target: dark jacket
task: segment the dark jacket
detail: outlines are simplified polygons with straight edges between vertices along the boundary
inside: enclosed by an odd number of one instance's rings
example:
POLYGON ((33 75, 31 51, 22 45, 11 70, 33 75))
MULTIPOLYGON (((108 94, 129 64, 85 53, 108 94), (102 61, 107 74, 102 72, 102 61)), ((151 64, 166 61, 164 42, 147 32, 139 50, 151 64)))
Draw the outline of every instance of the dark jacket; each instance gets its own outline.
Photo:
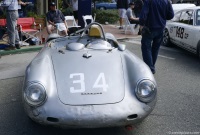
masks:
POLYGON ((169 20, 173 18, 174 16, 174 12, 172 8, 172 6, 168 0, 144 0, 144 5, 141 12, 139 19, 140 25, 143 26, 145 25, 146 26, 151 30, 164 29, 166 24, 166 20, 169 20))
POLYGON ((117 0, 117 9, 121 9, 120 8, 124 9, 128 9, 129 5, 128 0, 117 0))

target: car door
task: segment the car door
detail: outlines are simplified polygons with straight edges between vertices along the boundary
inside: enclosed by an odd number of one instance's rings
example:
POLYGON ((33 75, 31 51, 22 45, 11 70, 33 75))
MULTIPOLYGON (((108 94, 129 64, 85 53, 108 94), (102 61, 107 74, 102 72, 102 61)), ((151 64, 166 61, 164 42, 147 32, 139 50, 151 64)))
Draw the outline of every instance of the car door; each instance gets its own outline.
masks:
POLYGON ((180 42, 178 37, 176 35, 176 28, 179 24, 180 17, 182 12, 177 12, 174 16, 174 18, 172 20, 168 21, 166 26, 167 26, 170 38, 171 42, 173 42, 175 44, 179 44, 179 42, 180 42))
POLYGON ((179 43, 179 47, 180 46, 191 51, 195 51, 196 48, 192 47, 195 34, 194 23, 194 15, 193 10, 187 10, 187 9, 182 11, 178 25, 175 27, 176 31, 176 34, 175 35, 179 43))
POLYGON ((197 48, 198 43, 199 45, 200 39, 200 35, 199 37, 200 33, 200 9, 199 9, 195 11, 195 16, 194 14, 195 18, 194 16, 195 19, 194 24, 194 35, 195 33, 194 37, 193 44, 192 44, 194 48, 198 49, 197 48))

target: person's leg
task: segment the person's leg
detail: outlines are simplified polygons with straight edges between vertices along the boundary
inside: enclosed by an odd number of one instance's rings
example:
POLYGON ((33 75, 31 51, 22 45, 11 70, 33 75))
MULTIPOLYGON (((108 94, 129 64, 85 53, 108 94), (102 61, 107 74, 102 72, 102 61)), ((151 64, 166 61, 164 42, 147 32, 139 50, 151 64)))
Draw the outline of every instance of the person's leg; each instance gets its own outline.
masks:
POLYGON ((63 36, 69 35, 67 33, 67 29, 64 23, 57 23, 58 28, 57 26, 58 31, 60 31, 63 36))
POLYGON ((122 17, 123 14, 122 11, 123 13, 122 9, 118 9, 119 15, 120 19, 119 17, 119 22, 120 26, 119 29, 122 29, 123 18, 122 17))
POLYGON ((151 45, 153 38, 151 34, 144 34, 146 35, 142 35, 142 41, 141 39, 142 47, 141 45, 142 54, 144 62, 148 65, 152 72, 153 73, 155 73, 155 68, 153 63, 152 54, 152 50, 151 45))
POLYGON ((67 30, 63 30, 62 33, 63 36, 67 36, 68 34, 67 30))
POLYGON ((16 27, 15 23, 16 25, 15 21, 17 21, 13 19, 13 13, 14 15, 13 11, 8 11, 6 16, 7 26, 7 30, 9 38, 9 45, 13 47, 15 46, 15 25, 16 27))
POLYGON ((14 22, 16 22, 15 27, 15 47, 18 49, 20 49, 20 45, 19 41, 20 41, 18 30, 17 25, 17 20, 19 17, 18 12, 15 12, 16 17, 16 21, 14 22))
POLYGON ((78 11, 73 11, 75 20, 78 25, 78 11))
POLYGON ((123 19, 120 17, 119 21, 120 25, 120 30, 122 27, 123 19))
POLYGON ((46 29, 47 27, 47 32, 48 34, 52 34, 53 28, 53 26, 51 25, 47 25, 46 29))
POLYGON ((161 31, 157 31, 155 36, 153 40, 152 49, 152 54, 153 64, 155 67, 155 65, 157 58, 160 46, 162 42, 163 38, 163 30, 159 30, 161 31))

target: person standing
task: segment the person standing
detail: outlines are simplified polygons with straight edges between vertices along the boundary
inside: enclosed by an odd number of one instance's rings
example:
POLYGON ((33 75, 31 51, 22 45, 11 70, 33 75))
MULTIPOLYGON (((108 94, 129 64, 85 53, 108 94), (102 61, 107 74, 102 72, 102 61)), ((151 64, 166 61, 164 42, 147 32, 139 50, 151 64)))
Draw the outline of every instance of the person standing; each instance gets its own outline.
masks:
POLYGON ((10 50, 15 49, 15 48, 20 49, 19 38, 18 32, 17 29, 17 20, 19 16, 18 13, 18 0, 5 0, 3 1, 6 6, 6 18, 7 30, 9 38, 9 47, 6 49, 10 50))
POLYGON ((144 0, 144 5, 143 7, 139 18, 140 28, 142 32, 142 38, 141 42, 142 46, 141 47, 143 59, 145 63, 149 66, 153 74, 155 74, 156 70, 155 69, 155 65, 157 58, 160 46, 162 42, 163 38, 163 32, 166 24, 166 20, 169 20, 173 18, 174 16, 174 11, 173 11, 171 3, 167 0, 144 0))
POLYGON ((72 4, 73 14, 77 24, 78 24, 78 0, 72 0, 72 4))
POLYGON ((24 15, 24 8, 26 5, 26 3, 20 0, 18 0, 18 5, 19 3, 18 8, 19 19, 20 18, 26 17, 24 15))
POLYGON ((119 29, 123 29, 122 25, 123 23, 123 19, 124 19, 126 14, 126 10, 128 9, 129 0, 117 0, 117 7, 119 14, 120 19, 119 20, 120 25, 119 29))

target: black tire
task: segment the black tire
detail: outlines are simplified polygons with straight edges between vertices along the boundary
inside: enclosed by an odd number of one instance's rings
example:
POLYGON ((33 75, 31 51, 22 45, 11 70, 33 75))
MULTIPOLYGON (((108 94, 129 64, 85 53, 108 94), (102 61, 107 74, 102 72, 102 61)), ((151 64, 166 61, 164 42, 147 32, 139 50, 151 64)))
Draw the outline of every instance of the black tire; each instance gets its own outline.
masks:
POLYGON ((172 44, 170 41, 169 33, 167 29, 164 29, 163 36, 163 40, 162 45, 165 46, 169 47, 173 45, 172 44))
POLYGON ((197 47, 197 56, 199 59, 200 61, 200 40, 197 47))

